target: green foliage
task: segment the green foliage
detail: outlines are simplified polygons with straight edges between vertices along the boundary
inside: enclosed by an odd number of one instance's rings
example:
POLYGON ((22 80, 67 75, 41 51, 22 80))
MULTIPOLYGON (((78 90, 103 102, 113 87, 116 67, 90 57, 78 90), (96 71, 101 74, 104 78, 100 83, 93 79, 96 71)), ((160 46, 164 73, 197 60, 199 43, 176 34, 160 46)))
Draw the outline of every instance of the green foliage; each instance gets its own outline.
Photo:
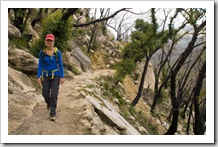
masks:
POLYGON ((139 47, 141 46, 141 45, 139 41, 135 41, 134 43, 132 42, 128 44, 124 47, 123 53, 123 57, 124 61, 126 59, 130 59, 135 62, 140 61, 144 56, 145 58, 145 56, 141 50, 143 49, 139 47))
POLYGON ((76 75, 80 75, 81 73, 77 68, 72 65, 68 64, 66 65, 65 65, 68 70, 69 70, 76 75))
POLYGON ((149 127, 149 132, 153 134, 158 134, 158 131, 157 126, 150 123, 149 123, 145 126, 147 126, 148 129, 149 127))
POLYGON ((81 75, 81 73, 76 67, 72 66, 71 70, 73 74, 74 73, 76 75, 81 75))
POLYGON ((29 48, 29 45, 27 40, 28 40, 25 35, 22 34, 20 38, 13 38, 9 40, 9 46, 14 48, 25 49, 29 48))
POLYGON ((39 50, 43 49, 45 47, 44 42, 45 36, 50 33, 54 34, 55 38, 55 46, 62 52, 63 52, 68 49, 68 42, 72 37, 72 23, 71 25, 72 18, 70 18, 65 22, 61 20, 62 16, 62 14, 60 11, 56 11, 56 12, 50 15, 45 19, 43 20, 42 25, 42 34, 40 35, 40 39, 33 43, 31 47, 31 52, 34 56, 38 57, 39 50))
POLYGON ((130 106, 129 109, 130 114, 132 115, 136 114, 136 111, 134 107, 130 106))
POLYGON ((158 130, 157 132, 158 128, 156 127, 157 126, 148 121, 148 119, 146 115, 141 111, 137 111, 134 107, 130 106, 128 110, 129 110, 130 114, 136 119, 138 123, 148 130, 151 134, 158 134, 158 130))
POLYGON ((154 53, 159 49, 166 43, 167 43, 169 38, 170 38, 169 31, 167 30, 163 32, 158 32, 158 26, 155 14, 155 9, 151 9, 151 23, 146 22, 142 19, 137 19, 135 22, 135 27, 136 31, 132 32, 131 37, 131 42, 127 44, 124 48, 123 53, 123 59, 119 64, 117 67, 117 73, 116 77, 117 81, 121 81, 122 83, 122 79, 128 74, 131 75, 131 74, 135 69, 136 63, 141 61, 144 58, 151 58, 154 53))
POLYGON ((102 83, 103 89, 102 95, 105 97, 110 97, 117 98, 120 104, 120 105, 124 105, 124 100, 122 98, 123 96, 119 90, 120 89, 115 88, 115 80, 111 77, 106 78, 108 79, 104 79, 106 80, 102 83))
POLYGON ((90 88, 94 88, 96 86, 93 84, 89 84, 85 87, 90 88))
POLYGON ((157 26, 154 9, 152 9, 152 13, 151 15, 152 19, 152 23, 145 22, 143 19, 137 19, 135 22, 135 27, 136 31, 132 32, 131 37, 131 42, 127 44, 124 48, 123 53, 123 60, 118 64, 117 69, 117 73, 116 77, 117 81, 122 81, 122 80, 127 74, 131 75, 131 73, 135 70, 136 64, 139 60, 139 62, 144 58, 149 58, 160 48, 166 43, 168 39, 168 35, 167 31, 163 33, 157 32, 157 26))
POLYGON ((116 71, 115 80, 117 82, 122 82, 126 75, 130 75, 135 69, 136 67, 136 65, 133 59, 132 58, 129 58, 121 60, 116 67, 117 73, 116 71))
POLYGON ((153 25, 152 26, 153 34, 156 34, 156 32, 158 28, 157 20, 155 16, 155 9, 153 8, 152 7, 151 12, 152 23, 153 25))
POLYGON ((160 103, 167 101, 168 98, 169 100, 169 96, 165 89, 162 89, 160 93, 160 98, 158 100, 158 104, 162 104, 160 103))
POLYGON ((189 12, 185 15, 187 15, 186 18, 190 24, 195 25, 197 24, 197 20, 198 21, 204 17, 205 17, 206 11, 205 9, 201 9, 191 8, 186 11, 189 12))
POLYGON ((99 44, 95 43, 91 45, 91 49, 95 51, 96 50, 98 49, 98 45, 99 44))
POLYGON ((110 91, 112 94, 112 96, 117 98, 121 106, 122 105, 124 104, 124 99, 123 101, 122 96, 120 92, 112 87, 111 86, 110 91))
POLYGON ((164 79, 166 79, 168 71, 168 70, 166 63, 162 69, 162 78, 161 76, 163 82, 164 79))
POLYGON ((30 52, 33 56, 38 57, 39 57, 39 53, 41 49, 42 51, 45 47, 44 39, 41 38, 31 44, 30 52))
POLYGON ((28 15, 27 16, 28 12, 27 8, 15 8, 13 9, 14 11, 14 17, 13 22, 14 26, 18 28, 20 30, 21 34, 26 30, 27 25, 25 23, 26 20, 28 15))
POLYGON ((108 86, 110 86, 108 82, 104 82, 103 85, 103 87, 105 90, 109 90, 110 87, 108 86))

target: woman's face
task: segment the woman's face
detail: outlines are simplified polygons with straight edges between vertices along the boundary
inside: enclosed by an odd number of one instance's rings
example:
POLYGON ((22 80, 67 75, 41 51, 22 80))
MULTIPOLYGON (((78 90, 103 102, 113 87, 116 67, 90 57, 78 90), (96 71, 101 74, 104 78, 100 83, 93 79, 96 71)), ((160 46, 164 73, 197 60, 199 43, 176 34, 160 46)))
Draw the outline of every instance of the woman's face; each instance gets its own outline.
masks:
POLYGON ((46 47, 53 47, 54 45, 54 41, 47 39, 49 40, 45 40, 45 43, 46 47))

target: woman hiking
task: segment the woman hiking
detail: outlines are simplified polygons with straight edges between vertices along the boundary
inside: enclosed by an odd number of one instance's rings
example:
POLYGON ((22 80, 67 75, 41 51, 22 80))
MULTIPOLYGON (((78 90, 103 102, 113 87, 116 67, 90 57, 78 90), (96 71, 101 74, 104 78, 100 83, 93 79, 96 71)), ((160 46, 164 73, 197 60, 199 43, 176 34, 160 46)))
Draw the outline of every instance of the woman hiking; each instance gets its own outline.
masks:
POLYGON ((42 86, 42 94, 47 104, 47 110, 50 110, 50 119, 51 121, 55 121, 58 94, 59 88, 59 84, 63 84, 64 80, 64 71, 62 59, 62 55, 61 53, 54 45, 55 38, 53 34, 47 34, 45 40, 45 44, 46 48, 45 49, 40 51, 39 55, 38 70, 37 79, 38 77, 38 83, 43 85, 42 86))

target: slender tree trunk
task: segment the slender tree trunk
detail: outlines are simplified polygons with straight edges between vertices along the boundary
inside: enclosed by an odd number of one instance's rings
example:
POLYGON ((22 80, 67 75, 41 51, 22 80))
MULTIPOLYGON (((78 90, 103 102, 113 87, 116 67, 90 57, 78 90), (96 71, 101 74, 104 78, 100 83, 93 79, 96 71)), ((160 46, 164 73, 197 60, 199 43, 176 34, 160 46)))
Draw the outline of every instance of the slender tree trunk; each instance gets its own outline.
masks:
POLYGON ((165 135, 174 135, 177 130, 178 120, 179 110, 180 109, 176 108, 177 109, 173 108, 173 116, 171 125, 167 132, 166 131, 165 135))
POLYGON ((190 102, 191 98, 189 98, 185 105, 185 107, 181 117, 184 119, 186 114, 187 109, 190 102))
POLYGON ((134 100, 132 101, 131 106, 135 106, 138 102, 141 96, 142 91, 143 89, 145 77, 148 66, 150 59, 150 57, 146 57, 146 59, 143 71, 141 78, 140 84, 138 90, 138 92, 134 100))
POLYGON ((168 82, 168 81, 170 78, 170 76, 168 76, 165 80, 160 86, 159 88, 155 93, 155 94, 151 108, 150 112, 151 110, 151 113, 153 113, 156 107, 158 99, 159 99, 162 88, 164 88, 168 82))
POLYGON ((194 104, 195 116, 194 131, 195 135, 203 135, 204 133, 204 127, 205 121, 201 119, 200 109, 199 98, 200 93, 202 86, 203 81, 205 76, 206 70, 206 60, 202 67, 197 78, 197 80, 194 90, 194 97, 193 95, 194 100, 194 104))
POLYGON ((44 8, 40 8, 40 9, 36 18, 33 19, 31 23, 31 24, 34 29, 35 24, 40 21, 42 20, 43 16, 43 14, 45 10, 44 8))
POLYGON ((191 103, 189 115, 188 120, 186 132, 187 135, 189 135, 190 123, 192 114, 193 104, 193 100, 191 103))
POLYGON ((79 8, 69 8, 66 13, 64 13, 62 17, 62 21, 66 22, 68 18, 76 12, 79 8))
POLYGON ((89 43, 87 53, 90 53, 91 46, 94 38, 97 27, 97 25, 95 24, 93 29, 92 32, 89 43))
POLYGON ((176 74, 174 73, 172 73, 171 80, 171 98, 173 109, 173 116, 171 125, 167 132, 166 131, 165 135, 172 135, 176 133, 177 129, 178 122, 179 108, 180 104, 177 98, 176 93, 176 74))

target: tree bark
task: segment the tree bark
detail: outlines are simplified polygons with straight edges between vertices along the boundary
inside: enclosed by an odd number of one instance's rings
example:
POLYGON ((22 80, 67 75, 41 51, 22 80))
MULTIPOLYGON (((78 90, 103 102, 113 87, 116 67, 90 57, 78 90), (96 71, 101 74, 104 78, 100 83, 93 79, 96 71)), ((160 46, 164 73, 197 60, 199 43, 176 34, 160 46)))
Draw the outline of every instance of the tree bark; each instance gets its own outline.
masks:
POLYGON ((173 109, 173 116, 171 125, 167 132, 166 131, 165 135, 174 135, 177 130, 178 121, 179 109, 177 108, 178 109, 173 109))
POLYGON ((94 38, 97 27, 97 25, 94 25, 93 30, 92 28, 92 32, 89 43, 87 53, 90 53, 91 46, 94 38))
POLYGON ((176 133, 177 129, 178 121, 179 109, 180 103, 177 98, 176 93, 176 75, 172 70, 171 83, 171 98, 173 109, 173 116, 171 125, 167 132, 166 131, 165 135, 172 135, 176 133))
POLYGON ((191 103, 189 115, 187 124, 186 133, 188 135, 189 135, 189 131, 191 118, 192 114, 193 104, 193 100, 191 103))
POLYGON ((204 129, 205 120, 201 119, 200 109, 199 98, 200 92, 202 87, 203 81, 205 77, 206 71, 206 61, 205 61, 201 68, 200 72, 199 70, 199 75, 198 75, 196 84, 194 90, 194 97, 193 95, 194 103, 195 117, 194 130, 194 134, 197 135, 203 135, 205 130, 204 129))
POLYGON ((143 71, 141 78, 140 85, 139 86, 137 95, 133 101, 132 100, 131 106, 135 106, 138 102, 141 96, 141 95, 143 88, 145 77, 147 69, 150 59, 150 57, 146 57, 146 59, 143 71))
POLYGON ((76 12, 79 8, 69 8, 66 13, 64 13, 61 19, 62 19, 62 21, 66 22, 68 18, 76 12))
POLYGON ((36 18, 33 19, 31 23, 31 25, 34 29, 35 24, 40 21, 43 17, 43 14, 45 10, 44 8, 40 8, 40 9, 36 18))

